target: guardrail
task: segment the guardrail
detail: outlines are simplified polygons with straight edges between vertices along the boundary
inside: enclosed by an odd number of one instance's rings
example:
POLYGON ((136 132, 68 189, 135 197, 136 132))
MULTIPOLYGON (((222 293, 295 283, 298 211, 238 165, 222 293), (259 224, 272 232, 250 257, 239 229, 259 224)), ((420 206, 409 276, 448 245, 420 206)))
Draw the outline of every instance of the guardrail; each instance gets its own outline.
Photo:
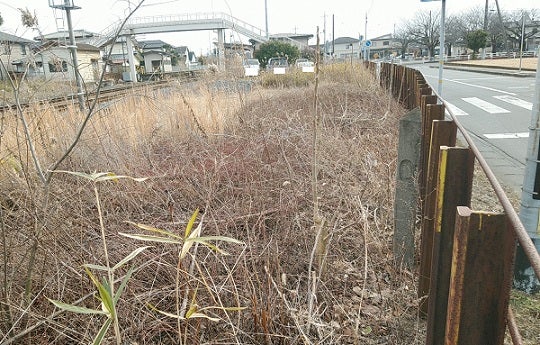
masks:
MULTIPOLYGON (((420 312, 427 317, 426 345, 439 344, 486 344, 503 345, 506 327, 515 345, 522 342, 509 302, 514 258, 517 241, 528 258, 536 276, 540 278, 540 257, 511 203, 490 168, 467 132, 446 104, 429 86, 421 72, 404 66, 384 63, 378 65, 368 62, 367 67, 377 73, 380 83, 409 110, 418 109, 422 127, 417 141, 421 142, 418 166, 418 190, 420 197, 419 208, 422 216, 419 284, 420 312), (473 168, 475 159, 482 168, 499 200, 504 212, 499 214, 470 210, 473 175, 473 168), (468 147, 456 147, 456 134, 460 131, 468 147), (445 120, 446 113, 451 119, 445 120)), ((396 257, 402 257, 412 250, 402 247, 406 240, 394 246, 396 257)), ((412 180, 411 173, 402 174, 403 166, 398 163, 398 183, 402 175, 412 180)), ((405 224, 415 224, 413 220, 405 224)), ((416 212, 409 212, 414 217, 416 212)))

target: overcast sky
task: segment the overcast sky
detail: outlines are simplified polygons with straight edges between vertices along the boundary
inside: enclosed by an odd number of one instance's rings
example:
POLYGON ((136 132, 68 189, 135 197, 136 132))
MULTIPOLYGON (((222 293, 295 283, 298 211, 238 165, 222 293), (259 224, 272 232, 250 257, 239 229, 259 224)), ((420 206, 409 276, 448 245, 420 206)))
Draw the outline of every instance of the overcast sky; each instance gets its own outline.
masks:
MULTIPOLYGON (((321 0, 302 1, 286 0, 267 0, 269 30, 270 34, 295 32, 300 33, 315 34, 317 25, 320 29, 321 41, 326 17, 326 25, 327 39, 331 39, 332 27, 332 15, 334 15, 334 37, 344 36, 357 37, 365 34, 367 13, 367 36, 371 38, 393 32, 394 26, 411 17, 419 10, 441 10, 441 1, 425 2, 418 0, 338 0, 325 1, 321 0)), ((146 0, 144 5, 134 16, 164 15, 218 11, 227 13, 261 29, 265 29, 265 0, 146 0)), ((125 0, 73 0, 81 9, 73 11, 72 15, 75 28, 98 32, 128 14, 129 1, 125 0)), ((37 33, 24 28, 20 23, 20 14, 17 8, 27 8, 37 13, 40 28, 43 33, 57 32, 54 12, 48 5, 49 0, 19 0, 15 1, 9 0, 0 0, 0 12, 5 21, 0 30, 28 38, 35 37, 37 33)), ((200 32, 196 33, 166 34, 162 36, 147 35, 137 39, 153 39, 160 38, 173 45, 186 45, 197 54, 206 54, 216 39, 216 34, 212 32, 200 32)), ((451 14, 475 7, 484 7, 486 0, 446 0, 447 12, 451 14)), ((533 9, 540 9, 540 0, 498 0, 502 10, 533 9)), ((226 41, 238 41, 239 37, 227 33, 226 41)), ((489 0, 491 8, 495 9, 495 0, 489 0)), ((132 7, 140 0, 131 0, 132 7)), ((56 4, 64 0, 53 0, 56 4)))

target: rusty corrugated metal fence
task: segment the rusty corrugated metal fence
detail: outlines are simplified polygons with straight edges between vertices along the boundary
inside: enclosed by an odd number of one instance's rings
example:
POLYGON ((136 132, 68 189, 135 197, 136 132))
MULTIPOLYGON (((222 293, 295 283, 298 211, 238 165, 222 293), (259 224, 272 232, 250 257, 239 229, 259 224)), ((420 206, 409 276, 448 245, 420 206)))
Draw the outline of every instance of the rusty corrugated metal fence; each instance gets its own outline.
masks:
POLYGON ((366 67, 377 73, 380 83, 405 107, 410 110, 420 107, 422 115, 422 125, 419 176, 420 211, 422 215, 419 281, 420 313, 427 317, 426 345, 439 344, 449 345, 468 344, 485 344, 502 345, 504 341, 504 330, 506 326, 515 345, 522 343, 509 302, 516 240, 520 245, 528 258, 537 277, 540 277, 540 257, 506 194, 470 136, 445 103, 427 83, 423 75, 417 70, 400 65, 367 62, 366 67), (470 206, 474 164, 476 160, 487 177, 505 213, 497 214, 471 210, 470 206), (457 130, 463 135, 468 147, 455 147, 457 130))

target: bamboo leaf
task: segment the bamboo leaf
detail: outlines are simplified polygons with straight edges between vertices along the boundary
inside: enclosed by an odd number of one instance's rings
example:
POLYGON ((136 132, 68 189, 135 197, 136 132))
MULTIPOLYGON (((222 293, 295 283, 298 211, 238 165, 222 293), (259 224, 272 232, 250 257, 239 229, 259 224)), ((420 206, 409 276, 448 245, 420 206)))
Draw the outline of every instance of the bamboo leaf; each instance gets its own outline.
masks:
POLYGON ((49 299, 48 300, 57 307, 63 310, 65 310, 71 312, 82 314, 106 314, 104 311, 92 309, 88 308, 65 303, 60 301, 49 299))
POLYGON ((210 309, 214 309, 226 311, 241 311, 247 309, 247 307, 229 307, 211 306, 207 306, 209 307, 204 307, 199 309, 199 311, 209 310, 210 309))
POLYGON ((90 174, 82 172, 78 172, 62 170, 56 170, 53 172, 64 173, 69 174, 75 176, 90 180, 94 182, 101 182, 105 181, 112 180, 116 182, 120 179, 129 179, 133 180, 137 182, 143 182, 149 178, 137 178, 129 176, 119 175, 114 174, 116 173, 108 172, 95 172, 90 174))
POLYGON ((84 267, 85 271, 89 277, 92 281, 95 286, 98 287, 99 283, 100 285, 99 281, 89 269, 90 268, 84 265, 83 264, 83 269, 84 267))
POLYGON ((202 241, 206 242, 211 241, 221 241, 225 242, 238 244, 242 245, 246 244, 244 242, 236 239, 224 236, 202 236, 204 237, 199 237, 189 238, 184 241, 188 242, 193 241, 198 241, 198 242, 202 241))
POLYGON ((198 308, 196 304, 192 304, 189 309, 186 313, 186 319, 189 319, 191 316, 192 315, 197 312, 198 308))
POLYGON ((185 238, 189 237, 193 226, 199 212, 199 209, 197 208, 192 215, 187 225, 186 226, 184 237, 185 238))
POLYGON ((149 303, 147 303, 147 306, 152 310, 168 317, 169 317, 181 320, 185 320, 185 318, 176 314, 171 313, 160 310, 153 305, 149 303))
POLYGON ((142 178, 137 178, 129 176, 121 175, 117 175, 111 172, 109 172, 102 175, 100 176, 95 179, 96 182, 101 182, 111 180, 117 183, 119 179, 129 179, 138 182, 143 182, 149 178, 144 177, 142 178))
POLYGON ((108 271, 108 268, 106 266, 91 264, 83 264, 83 267, 96 270, 103 271, 108 271))
POLYGON ((197 312, 196 312, 192 314, 191 315, 188 319, 197 318, 205 318, 211 321, 216 322, 220 321, 220 318, 215 317, 211 317, 203 313, 197 312))
POLYGON ((230 254, 226 252, 218 247, 217 246, 205 241, 203 241, 199 239, 194 239, 193 242, 202 244, 203 245, 220 254, 224 255, 228 255, 230 254))
POLYGON ((145 247, 141 247, 134 250, 128 255, 125 257, 112 268, 113 271, 121 267, 133 259, 139 254, 143 251, 148 248, 150 248, 150 246, 143 246, 145 247))
POLYGON ((126 286, 134 271, 134 269, 133 267, 129 269, 125 277, 123 278, 121 283, 118 289, 115 293, 114 300, 115 305, 116 305, 126 286))
POLYGON ((94 339, 92 343, 92 345, 99 345, 102 343, 105 336, 112 323, 112 319, 110 318, 108 319, 107 319, 94 339))
POLYGON ((56 170, 53 172, 60 173, 64 173, 79 177, 89 180, 94 181, 94 174, 89 174, 81 172, 68 171, 64 170, 56 170))
POLYGON ((182 244, 182 241, 177 240, 169 238, 140 234, 136 234, 118 233, 121 235, 130 238, 138 240, 154 242, 163 243, 178 244, 182 244))
POLYGON ((180 239, 184 239, 183 238, 171 232, 157 228, 150 226, 142 224, 131 222, 128 221, 128 223, 133 225, 141 229, 157 233, 174 238, 180 239))
POLYGON ((111 295, 110 288, 107 283, 108 282, 100 283, 99 281, 97 286, 101 301, 102 301, 102 306, 108 314, 109 316, 110 317, 114 319, 115 315, 115 305, 113 301, 113 299, 111 295))
MULTIPOLYGON (((193 245, 195 241, 195 239, 199 237, 201 232, 202 226, 202 222, 200 222, 195 230, 191 231, 191 232, 187 238, 185 238, 184 243, 181 250, 180 259, 182 259, 186 256, 190 249, 193 245)), ((186 232, 187 234, 187 230, 186 228, 186 232)))
POLYGON ((154 306, 150 304, 147 305, 151 308, 150 309, 163 315, 172 318, 180 320, 184 320, 194 318, 205 318, 211 321, 217 322, 221 319, 215 317, 211 317, 205 314, 198 312, 192 312, 189 317, 183 317, 179 315, 163 311, 158 309, 154 306))

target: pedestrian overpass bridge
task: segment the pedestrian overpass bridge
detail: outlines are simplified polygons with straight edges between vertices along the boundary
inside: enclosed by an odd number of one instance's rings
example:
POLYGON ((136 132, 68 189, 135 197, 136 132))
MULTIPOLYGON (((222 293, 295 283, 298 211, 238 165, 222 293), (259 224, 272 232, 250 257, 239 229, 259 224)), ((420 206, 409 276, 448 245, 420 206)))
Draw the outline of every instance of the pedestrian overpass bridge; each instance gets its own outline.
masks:
MULTIPOLYGON (((97 35, 96 38, 87 43, 97 46, 101 46, 116 36, 126 36, 146 34, 214 30, 218 30, 218 51, 223 51, 223 30, 228 29, 232 30, 257 42, 266 42, 268 39, 268 33, 244 21, 222 12, 211 12, 207 13, 187 13, 181 14, 138 17, 131 18, 122 26, 122 21, 118 21, 107 28, 97 35)), ((128 56, 132 80, 136 81, 135 74, 135 70, 133 58, 133 48, 128 39, 128 56)), ((219 56, 223 53, 218 53, 219 56)))

